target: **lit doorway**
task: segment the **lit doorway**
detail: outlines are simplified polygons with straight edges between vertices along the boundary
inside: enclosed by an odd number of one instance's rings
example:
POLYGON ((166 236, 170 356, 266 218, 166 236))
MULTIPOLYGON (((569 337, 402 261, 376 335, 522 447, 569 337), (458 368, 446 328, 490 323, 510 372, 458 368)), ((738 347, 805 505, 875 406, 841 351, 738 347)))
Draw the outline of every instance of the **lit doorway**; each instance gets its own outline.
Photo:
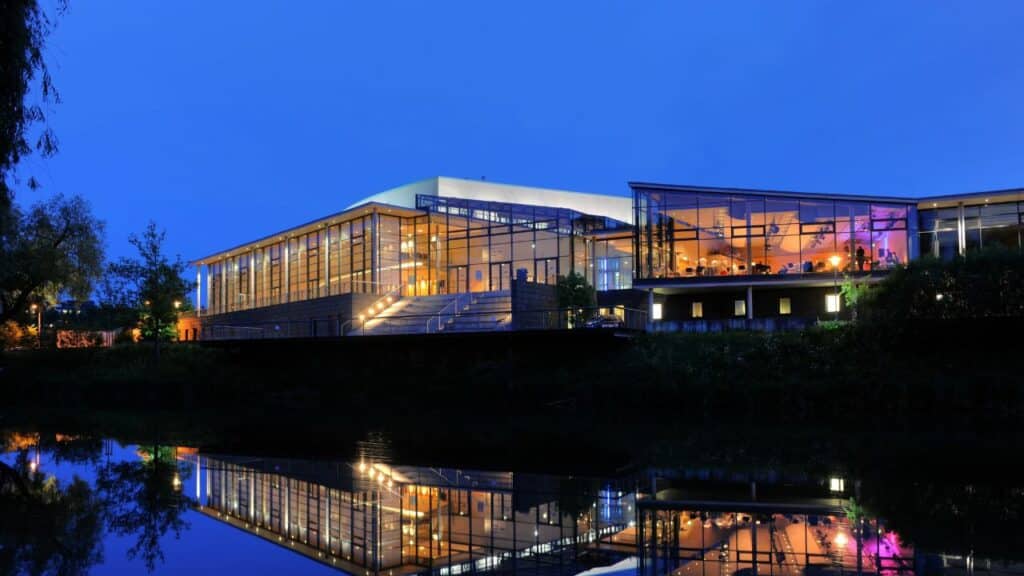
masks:
POLYGON ((499 262, 490 264, 490 291, 500 291, 510 289, 511 277, 511 262, 499 262))
POLYGON ((468 291, 468 267, 463 265, 448 267, 448 293, 452 294, 466 292, 468 291))
POLYGON ((537 282, 545 284, 553 285, 557 284, 558 270, 558 258, 545 258, 535 260, 537 282))

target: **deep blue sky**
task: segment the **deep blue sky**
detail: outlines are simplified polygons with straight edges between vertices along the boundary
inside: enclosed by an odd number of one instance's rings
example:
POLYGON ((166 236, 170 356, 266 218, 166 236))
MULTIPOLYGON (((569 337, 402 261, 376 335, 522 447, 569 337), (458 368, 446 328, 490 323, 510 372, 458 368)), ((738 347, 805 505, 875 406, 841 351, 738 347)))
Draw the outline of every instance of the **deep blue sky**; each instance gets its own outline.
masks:
MULTIPOLYGON (((126 236, 152 217, 168 230, 170 250, 190 259, 335 211, 363 196, 425 177, 441 175, 627 195, 627 180, 895 195, 941 194, 1024 185, 1024 1, 824 2, 422 2, 73 2, 51 41, 50 61, 64 100, 51 117, 63 148, 55 159, 27 163, 48 190, 83 193, 107 222, 110 255, 127 253, 126 236)), ((24 191, 23 202, 40 195, 24 191)))

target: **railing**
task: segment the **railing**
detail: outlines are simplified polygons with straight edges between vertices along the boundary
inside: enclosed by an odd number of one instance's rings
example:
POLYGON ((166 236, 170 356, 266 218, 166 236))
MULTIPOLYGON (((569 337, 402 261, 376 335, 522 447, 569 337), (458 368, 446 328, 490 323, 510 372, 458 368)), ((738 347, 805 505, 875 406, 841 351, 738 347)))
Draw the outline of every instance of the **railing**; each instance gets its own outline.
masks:
POLYGON ((787 317, 741 318, 706 319, 697 319, 677 321, 658 321, 651 324, 650 331, 658 332, 709 333, 735 331, 754 331, 771 332, 801 330, 810 327, 818 321, 813 318, 785 316, 787 317))
POLYGON ((598 328, 643 331, 647 329, 648 311, 620 306, 613 307, 584 307, 518 310, 514 312, 514 328, 518 330, 549 330, 594 329, 598 328))
POLYGON ((318 298, 348 294, 400 294, 401 285, 368 281, 347 281, 333 284, 329 287, 323 286, 310 289, 300 289, 289 291, 282 288, 278 294, 253 297, 246 293, 238 293, 234 299, 229 298, 227 302, 222 302, 208 310, 203 307, 202 315, 222 314, 302 301, 310 300, 318 298))
POLYGON ((623 307, 607 308, 561 308, 514 310, 506 305, 495 309, 481 311, 463 310, 474 294, 459 294, 440 311, 427 314, 409 314, 352 320, 338 317, 315 317, 307 320, 267 322, 245 325, 209 324, 202 327, 203 340, 307 338, 371 335, 432 334, 455 332, 492 332, 514 330, 582 330, 599 329, 637 332, 645 330, 647 325, 647 311, 623 307))
POLYGON ((473 293, 458 293, 452 301, 433 316, 426 321, 426 333, 441 332, 443 328, 442 318, 454 318, 460 315, 460 314, 472 297, 473 293), (435 329, 431 331, 431 322, 435 322, 435 329))

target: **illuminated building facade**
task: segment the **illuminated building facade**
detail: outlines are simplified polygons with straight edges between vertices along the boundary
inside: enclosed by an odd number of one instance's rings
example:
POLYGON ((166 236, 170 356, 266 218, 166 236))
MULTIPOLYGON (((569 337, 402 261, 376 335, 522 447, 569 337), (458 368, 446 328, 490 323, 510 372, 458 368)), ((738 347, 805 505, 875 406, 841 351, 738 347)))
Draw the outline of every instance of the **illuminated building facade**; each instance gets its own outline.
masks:
POLYGON ((711 325, 722 327, 773 327, 849 316, 837 285, 849 278, 876 283, 890 271, 924 255, 948 258, 995 245, 1020 251, 1023 190, 1012 190, 939 197, 915 198, 820 194, 631 183, 635 201, 635 288, 648 290, 653 321, 670 330, 705 330, 711 325))
MULTIPOLYGON (((559 277, 578 272, 596 289, 600 307, 640 311, 647 327, 668 330, 709 329, 709 322, 729 323, 728 328, 782 327, 847 316, 837 287, 840 279, 857 278, 870 283, 923 254, 946 258, 995 245, 1020 250, 1024 199, 1020 190, 913 199, 631 183, 633 198, 543 189, 438 177, 373 195, 341 212, 195 261, 197 272, 197 301, 205 327, 230 327, 229 337, 288 335, 315 336, 373 332, 372 318, 401 301, 420 299, 421 305, 406 308, 438 322, 413 318, 407 325, 443 328, 442 314, 457 315, 476 302, 445 297, 463 294, 492 294, 483 306, 489 313, 501 309, 509 318, 516 308, 514 282, 553 287, 559 277)), ((507 329, 516 325, 495 316, 491 325, 507 329)))
POLYGON ((197 299, 212 324, 281 323, 294 318, 331 317, 319 334, 329 333, 344 322, 358 321, 360 311, 403 298, 509 291, 516 274, 523 274, 527 283, 555 286, 557 278, 575 271, 603 290, 628 290, 632 281, 631 199, 436 177, 372 196, 339 213, 194 261, 197 271, 197 299))

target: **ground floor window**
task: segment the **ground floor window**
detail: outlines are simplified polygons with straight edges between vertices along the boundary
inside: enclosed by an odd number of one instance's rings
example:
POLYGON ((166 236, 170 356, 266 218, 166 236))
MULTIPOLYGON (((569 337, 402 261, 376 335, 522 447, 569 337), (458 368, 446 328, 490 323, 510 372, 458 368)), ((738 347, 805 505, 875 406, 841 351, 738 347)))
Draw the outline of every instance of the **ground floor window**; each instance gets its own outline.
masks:
POLYGON ((787 297, 781 297, 779 300, 779 315, 787 315, 791 314, 791 299, 787 297))
POLYGON ((692 318, 703 318, 703 309, 702 302, 693 302, 691 305, 691 314, 692 318))
POLYGON ((839 294, 826 294, 826 312, 831 313, 836 313, 840 311, 840 298, 839 294))
POLYGON ((742 316, 746 315, 746 300, 734 300, 734 316, 742 316))

